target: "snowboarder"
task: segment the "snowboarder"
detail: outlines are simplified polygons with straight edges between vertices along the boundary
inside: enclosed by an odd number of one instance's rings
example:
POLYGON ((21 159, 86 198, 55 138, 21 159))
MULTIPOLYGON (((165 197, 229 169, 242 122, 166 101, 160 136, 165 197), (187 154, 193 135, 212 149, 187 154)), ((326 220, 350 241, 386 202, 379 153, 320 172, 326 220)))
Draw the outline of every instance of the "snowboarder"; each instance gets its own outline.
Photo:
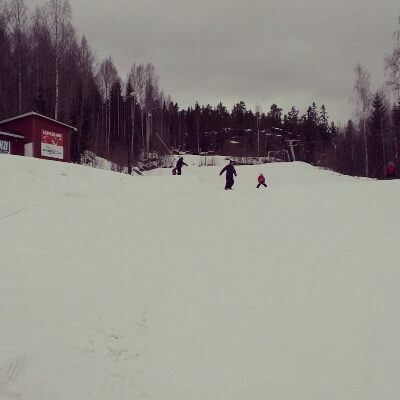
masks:
POLYGON ((267 186, 265 182, 265 178, 263 174, 261 172, 260 175, 258 177, 258 184, 256 188, 259 188, 261 184, 262 185, 266 187, 267 187, 267 186))
POLYGON ((387 164, 386 173, 386 179, 394 179, 395 177, 395 165, 393 161, 391 161, 387 164))
POLYGON ((229 164, 224 167, 219 174, 221 176, 226 170, 226 181, 225 190, 233 189, 232 188, 232 187, 234 183, 234 177, 232 176, 237 176, 236 171, 233 164, 234 164, 234 161, 232 159, 229 164))
POLYGON ((176 167, 176 171, 177 175, 181 175, 181 170, 183 165, 188 166, 183 160, 183 156, 182 158, 181 156, 177 162, 176 167))

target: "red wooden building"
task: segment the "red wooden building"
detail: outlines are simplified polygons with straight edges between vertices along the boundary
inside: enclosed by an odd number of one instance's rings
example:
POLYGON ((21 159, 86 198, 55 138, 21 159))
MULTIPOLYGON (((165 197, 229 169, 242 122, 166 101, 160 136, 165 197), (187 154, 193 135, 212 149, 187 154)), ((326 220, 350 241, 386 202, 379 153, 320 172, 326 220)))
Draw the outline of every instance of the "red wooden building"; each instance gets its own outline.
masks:
POLYGON ((11 132, 0 127, 0 154, 8 154, 23 155, 23 142, 24 136, 17 134, 11 132))
POLYGON ((70 139, 71 131, 77 129, 73 127, 34 112, 31 112, 0 121, 0 153, 6 153, 24 156, 29 156, 37 158, 49 159, 57 161, 70 162, 70 139))

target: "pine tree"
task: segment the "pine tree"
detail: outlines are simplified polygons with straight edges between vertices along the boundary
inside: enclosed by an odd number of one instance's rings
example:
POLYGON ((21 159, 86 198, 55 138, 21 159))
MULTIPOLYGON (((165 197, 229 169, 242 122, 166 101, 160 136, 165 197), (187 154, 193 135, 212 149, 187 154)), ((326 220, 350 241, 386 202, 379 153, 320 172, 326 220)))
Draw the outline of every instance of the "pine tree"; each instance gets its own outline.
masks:
POLYGON ((122 112, 123 104, 122 93, 122 89, 120 79, 115 80, 111 86, 110 95, 110 141, 111 149, 113 149, 119 144, 123 141, 122 128, 122 112))
POLYGON ((357 136, 356 128, 352 120, 349 120, 347 123, 344 134, 344 138, 342 139, 341 160, 341 167, 340 172, 351 175, 353 175, 354 171, 356 155, 355 154, 355 147, 357 136))
POLYGON ((367 122, 369 130, 368 131, 368 136, 370 160, 371 169, 370 176, 375 178, 384 177, 386 172, 386 138, 389 118, 385 104, 384 104, 382 95, 378 92, 376 92, 373 98, 372 105, 372 112, 367 122))
POLYGON ((398 105, 394 105, 392 109, 392 120, 394 133, 395 137, 394 136, 395 144, 395 151, 394 158, 398 159, 399 150, 398 152, 398 147, 400 143, 400 103, 399 101, 398 105))
POLYGON ((317 145, 319 141, 318 123, 318 119, 317 110, 314 102, 313 105, 308 108, 306 114, 302 116, 300 121, 299 128, 300 137, 305 151, 305 162, 312 164, 316 164, 318 159, 317 154, 317 145))
POLYGON ((291 133, 295 135, 297 135, 299 126, 299 115, 298 117, 299 112, 293 105, 292 107, 288 114, 285 114, 284 118, 283 127, 284 130, 291 133))
POLYGON ((317 120, 318 130, 320 137, 321 141, 331 141, 332 137, 329 125, 328 118, 328 114, 326 110, 324 105, 321 106, 321 107, 319 116, 317 120))
POLYGON ((266 119, 266 126, 269 127, 282 128, 282 109, 277 106, 276 104, 272 104, 270 108, 270 110, 267 114, 266 119))
POLYGON ((91 130, 91 124, 92 110, 91 103, 85 99, 83 88, 83 83, 80 81, 78 85, 76 96, 71 102, 70 117, 71 124, 77 128, 77 131, 71 134, 71 160, 76 163, 80 163, 82 156, 86 150, 90 148, 91 130))

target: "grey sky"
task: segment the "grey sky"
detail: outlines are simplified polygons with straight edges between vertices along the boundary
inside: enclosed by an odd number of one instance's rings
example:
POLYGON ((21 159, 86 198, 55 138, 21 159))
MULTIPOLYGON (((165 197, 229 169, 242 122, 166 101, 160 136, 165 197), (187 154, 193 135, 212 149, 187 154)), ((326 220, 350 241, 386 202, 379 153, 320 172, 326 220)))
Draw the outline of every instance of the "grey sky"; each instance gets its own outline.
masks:
MULTIPOLYGON (((352 116, 353 106, 348 104, 355 78, 353 69, 358 61, 371 73, 371 90, 377 90, 384 82, 383 58, 392 51, 394 43, 392 37, 393 32, 399 29, 400 4, 398 0, 379 2, 364 0, 161 0, 69 0, 73 13, 72 22, 80 37, 85 35, 91 47, 101 61, 111 55, 121 77, 124 81, 133 63, 138 64, 152 62, 160 79, 160 89, 183 109, 195 104, 216 106, 221 101, 229 110, 240 101, 244 101, 248 109, 254 110, 258 103, 266 113, 274 102, 287 113, 293 105, 303 114, 314 101, 318 108, 324 103, 331 121, 344 124, 352 116)), ((33 11, 35 6, 44 4, 46 0, 25 0, 26 5, 33 11)))

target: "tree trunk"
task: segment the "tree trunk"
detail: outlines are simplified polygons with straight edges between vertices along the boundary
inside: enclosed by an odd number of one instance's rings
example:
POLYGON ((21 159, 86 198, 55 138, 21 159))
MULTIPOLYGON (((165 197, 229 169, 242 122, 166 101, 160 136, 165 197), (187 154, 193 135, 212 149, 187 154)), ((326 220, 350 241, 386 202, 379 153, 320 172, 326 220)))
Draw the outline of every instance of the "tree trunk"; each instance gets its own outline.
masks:
POLYGON ((55 72, 55 104, 54 119, 57 120, 58 120, 58 116, 59 98, 59 69, 58 60, 56 57, 55 72))
POLYGON ((366 124, 365 117, 363 121, 364 136, 365 154, 366 173, 366 177, 369 177, 369 171, 368 162, 369 164, 368 157, 368 146, 367 139, 366 124))

